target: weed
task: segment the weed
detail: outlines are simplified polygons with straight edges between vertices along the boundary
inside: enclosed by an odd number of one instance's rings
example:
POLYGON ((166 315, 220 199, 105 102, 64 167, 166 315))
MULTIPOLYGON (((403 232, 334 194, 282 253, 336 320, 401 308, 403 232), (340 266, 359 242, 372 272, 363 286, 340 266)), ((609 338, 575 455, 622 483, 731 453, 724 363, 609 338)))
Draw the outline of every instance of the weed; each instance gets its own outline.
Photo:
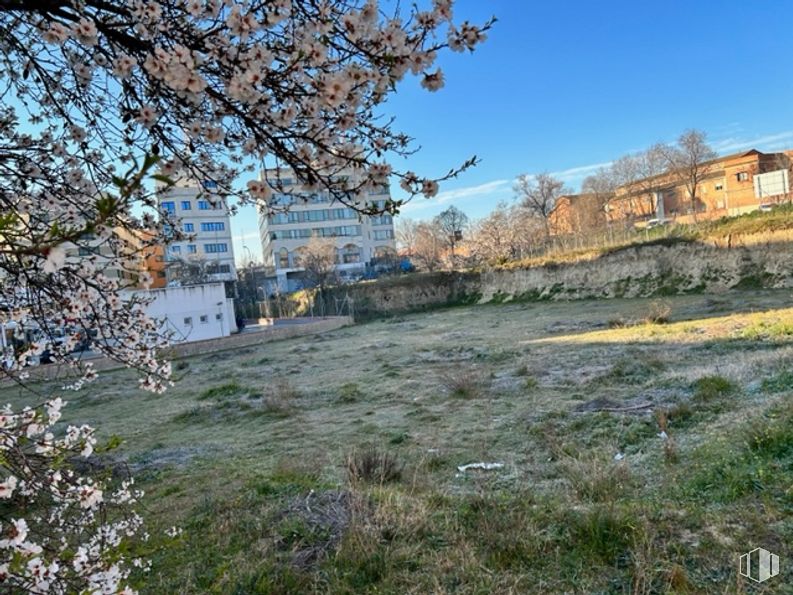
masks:
POLYGON ((587 453, 578 457, 566 457, 561 464, 562 472, 579 498, 588 502, 603 502, 612 501, 626 493, 627 489, 633 485, 633 479, 627 465, 614 462, 610 456, 587 453))
POLYGON ((403 468, 401 462, 393 455, 372 446, 368 446, 354 450, 347 455, 345 465, 348 479, 352 484, 364 482, 380 484, 397 481, 401 478, 403 468))
POLYGON ((530 375, 530 370, 528 365, 524 363, 525 364, 522 364, 515 370, 514 375, 519 377, 528 376, 530 375))
POLYGON ((645 324, 667 324, 670 320, 672 310, 670 305, 667 301, 661 300, 653 300, 650 304, 648 313, 644 319, 645 324))
POLYGON ((731 395, 737 391, 737 385, 728 379, 717 375, 701 377, 693 383, 692 388, 694 392, 693 397, 696 401, 707 402, 731 395))
POLYGON ((407 441, 410 437, 409 433, 405 432, 393 433, 389 439, 389 443, 393 445, 398 445, 403 443, 407 441))
POLYGON ((631 357, 626 357, 619 359, 605 376, 606 380, 634 383, 641 383, 653 379, 660 371, 664 370, 666 366, 663 361, 652 355, 640 352, 631 357))
POLYGON ((469 369, 450 371, 441 374, 440 379, 442 385, 450 396, 458 398, 470 399, 478 397, 482 394, 484 387, 484 380, 482 374, 476 370, 469 368, 469 369))
POLYGON ((769 378, 764 379, 761 384, 761 389, 767 393, 775 393, 787 391, 793 389, 793 372, 785 370, 769 378))
POLYGON ((771 321, 763 320, 745 327, 739 334, 739 338, 755 341, 770 340, 776 341, 787 340, 793 337, 793 322, 787 320, 771 321))
POLYGON ((243 389, 237 382, 230 382, 225 384, 212 387, 204 391, 199 397, 199 399, 219 399, 234 396, 243 391, 243 389))
POLYGON ((353 403, 359 401, 364 395, 357 383, 349 382, 339 387, 337 401, 341 403, 353 403))
POLYGON ((670 436, 668 424, 668 415, 666 409, 657 409, 654 413, 657 424, 660 431, 658 436, 662 439, 664 459, 667 464, 677 463, 680 459, 674 439, 670 436))

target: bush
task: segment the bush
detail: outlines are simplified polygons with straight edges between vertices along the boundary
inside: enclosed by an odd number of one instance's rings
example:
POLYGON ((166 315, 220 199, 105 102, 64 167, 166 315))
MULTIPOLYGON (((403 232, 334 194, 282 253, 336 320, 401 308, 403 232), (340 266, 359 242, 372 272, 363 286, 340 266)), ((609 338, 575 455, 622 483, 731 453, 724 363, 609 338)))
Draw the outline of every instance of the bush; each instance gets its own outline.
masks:
POLYGON ((352 483, 366 482, 380 484, 398 481, 401 477, 403 468, 397 457, 385 451, 369 446, 361 449, 357 449, 348 454, 345 463, 348 480, 352 483))
POLYGON ((645 324, 666 324, 670 322, 671 312, 671 307, 668 302, 661 300, 655 300, 650 303, 648 313, 644 320, 645 324))
POLYGON ((471 369, 461 370, 449 371, 442 374, 440 378, 442 385, 448 394, 453 397, 470 399, 480 396, 484 387, 484 383, 482 375, 478 371, 471 369))

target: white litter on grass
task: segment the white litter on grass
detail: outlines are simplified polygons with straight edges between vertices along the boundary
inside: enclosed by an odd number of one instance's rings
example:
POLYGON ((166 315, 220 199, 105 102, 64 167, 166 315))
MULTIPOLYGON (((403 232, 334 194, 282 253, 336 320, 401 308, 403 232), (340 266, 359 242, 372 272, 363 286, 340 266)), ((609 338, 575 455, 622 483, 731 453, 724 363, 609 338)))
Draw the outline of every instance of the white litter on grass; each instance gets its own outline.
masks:
POLYGON ((625 458, 625 454, 623 453, 617 453, 616 455, 615 453, 614 460, 616 461, 620 461, 624 459, 625 458))
POLYGON ((490 463, 480 462, 478 463, 474 463, 458 466, 458 471, 462 473, 468 470, 475 469, 486 470, 490 470, 502 468, 504 465, 501 463, 490 463))
POLYGON ((658 435, 659 438, 661 438, 661 440, 667 440, 668 438, 668 436, 666 432, 665 431, 661 431, 658 435))

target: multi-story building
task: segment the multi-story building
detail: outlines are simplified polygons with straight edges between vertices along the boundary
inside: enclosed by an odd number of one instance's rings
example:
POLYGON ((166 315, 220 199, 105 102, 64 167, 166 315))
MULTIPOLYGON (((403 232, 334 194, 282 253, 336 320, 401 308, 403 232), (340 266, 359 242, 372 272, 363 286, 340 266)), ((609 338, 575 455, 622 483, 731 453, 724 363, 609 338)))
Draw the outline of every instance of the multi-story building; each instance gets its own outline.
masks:
POLYGON ((154 278, 156 274, 151 268, 152 263, 148 257, 153 254, 150 247, 145 246, 144 234, 120 226, 114 228, 110 236, 100 237, 92 233, 83 234, 78 243, 67 242, 64 246, 67 262, 76 263, 84 260, 92 263, 96 271, 111 279, 116 280, 121 288, 138 287, 142 286, 142 273, 147 272, 154 278))
POLYGON ((670 172, 617 189, 616 196, 606 205, 609 220, 622 220, 673 219, 684 224, 700 218, 710 219, 747 213, 767 205, 786 200, 790 197, 789 174, 793 152, 765 153, 753 149, 720 157, 700 165, 696 196, 690 196, 690 190, 677 173, 670 172))
POLYGON ((599 203, 608 222, 642 226, 655 219, 661 221, 674 220, 680 223, 688 223, 700 219, 711 219, 742 214, 793 198, 790 185, 793 161, 793 150, 767 154, 753 149, 748 151, 727 155, 702 164, 699 169, 699 178, 695 196, 691 198, 689 189, 678 173, 669 172, 619 187, 612 196, 577 195, 560 197, 552 213, 552 222, 558 223, 554 232, 561 235, 574 232, 578 221, 590 219, 594 201, 599 203))
MULTIPOLYGON (((336 270, 342 277, 355 278, 396 254, 393 218, 388 214, 376 216, 361 216, 354 210, 332 199, 327 192, 306 192, 287 170, 268 170, 262 174, 262 179, 279 179, 284 192, 275 191, 272 203, 277 212, 271 213, 260 212, 259 227, 265 266, 274 267, 279 289, 284 290, 294 290, 299 283, 290 283, 290 279, 298 277, 303 270, 301 263, 301 255, 313 237, 327 238, 336 245, 336 270)), ((373 202, 382 207, 390 196, 387 186, 367 196, 367 202, 373 202)))
POLYGON ((194 180, 179 180, 172 186, 158 194, 159 205, 178 221, 182 232, 188 235, 188 239, 169 241, 165 249, 166 271, 170 284, 180 263, 191 264, 204 270, 205 281, 236 281, 236 274, 229 214, 227 208, 225 197, 212 192, 213 188, 208 182, 202 189, 194 180))

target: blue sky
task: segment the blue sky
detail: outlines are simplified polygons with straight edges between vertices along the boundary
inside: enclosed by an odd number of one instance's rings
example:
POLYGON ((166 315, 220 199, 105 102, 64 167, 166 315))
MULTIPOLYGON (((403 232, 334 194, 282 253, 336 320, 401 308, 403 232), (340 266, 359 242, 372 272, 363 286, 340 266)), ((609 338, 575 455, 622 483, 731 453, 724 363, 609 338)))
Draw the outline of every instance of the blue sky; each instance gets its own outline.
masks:
MULTIPOLYGON (((474 219, 487 214, 498 201, 512 199, 511 182, 520 173, 552 172, 564 178, 573 189, 599 165, 659 141, 672 141, 685 129, 694 127, 706 131, 713 147, 722 154, 752 147, 765 150, 793 147, 793 70, 789 58, 793 53, 793 2, 778 0, 751 2, 730 0, 642 2, 619 0, 550 2, 458 0, 454 20, 481 22, 493 14, 499 19, 485 43, 473 54, 443 54, 438 62, 446 74, 446 87, 432 94, 420 89, 416 80, 406 80, 386 107, 401 129, 414 137, 423 150, 402 165, 422 174, 439 175, 476 153, 482 164, 444 185, 435 200, 416 199, 403 209, 404 217, 429 218, 452 203, 474 219)), ((232 222, 238 261, 246 260, 243 243, 259 258, 260 248, 255 211, 246 207, 232 222)))

